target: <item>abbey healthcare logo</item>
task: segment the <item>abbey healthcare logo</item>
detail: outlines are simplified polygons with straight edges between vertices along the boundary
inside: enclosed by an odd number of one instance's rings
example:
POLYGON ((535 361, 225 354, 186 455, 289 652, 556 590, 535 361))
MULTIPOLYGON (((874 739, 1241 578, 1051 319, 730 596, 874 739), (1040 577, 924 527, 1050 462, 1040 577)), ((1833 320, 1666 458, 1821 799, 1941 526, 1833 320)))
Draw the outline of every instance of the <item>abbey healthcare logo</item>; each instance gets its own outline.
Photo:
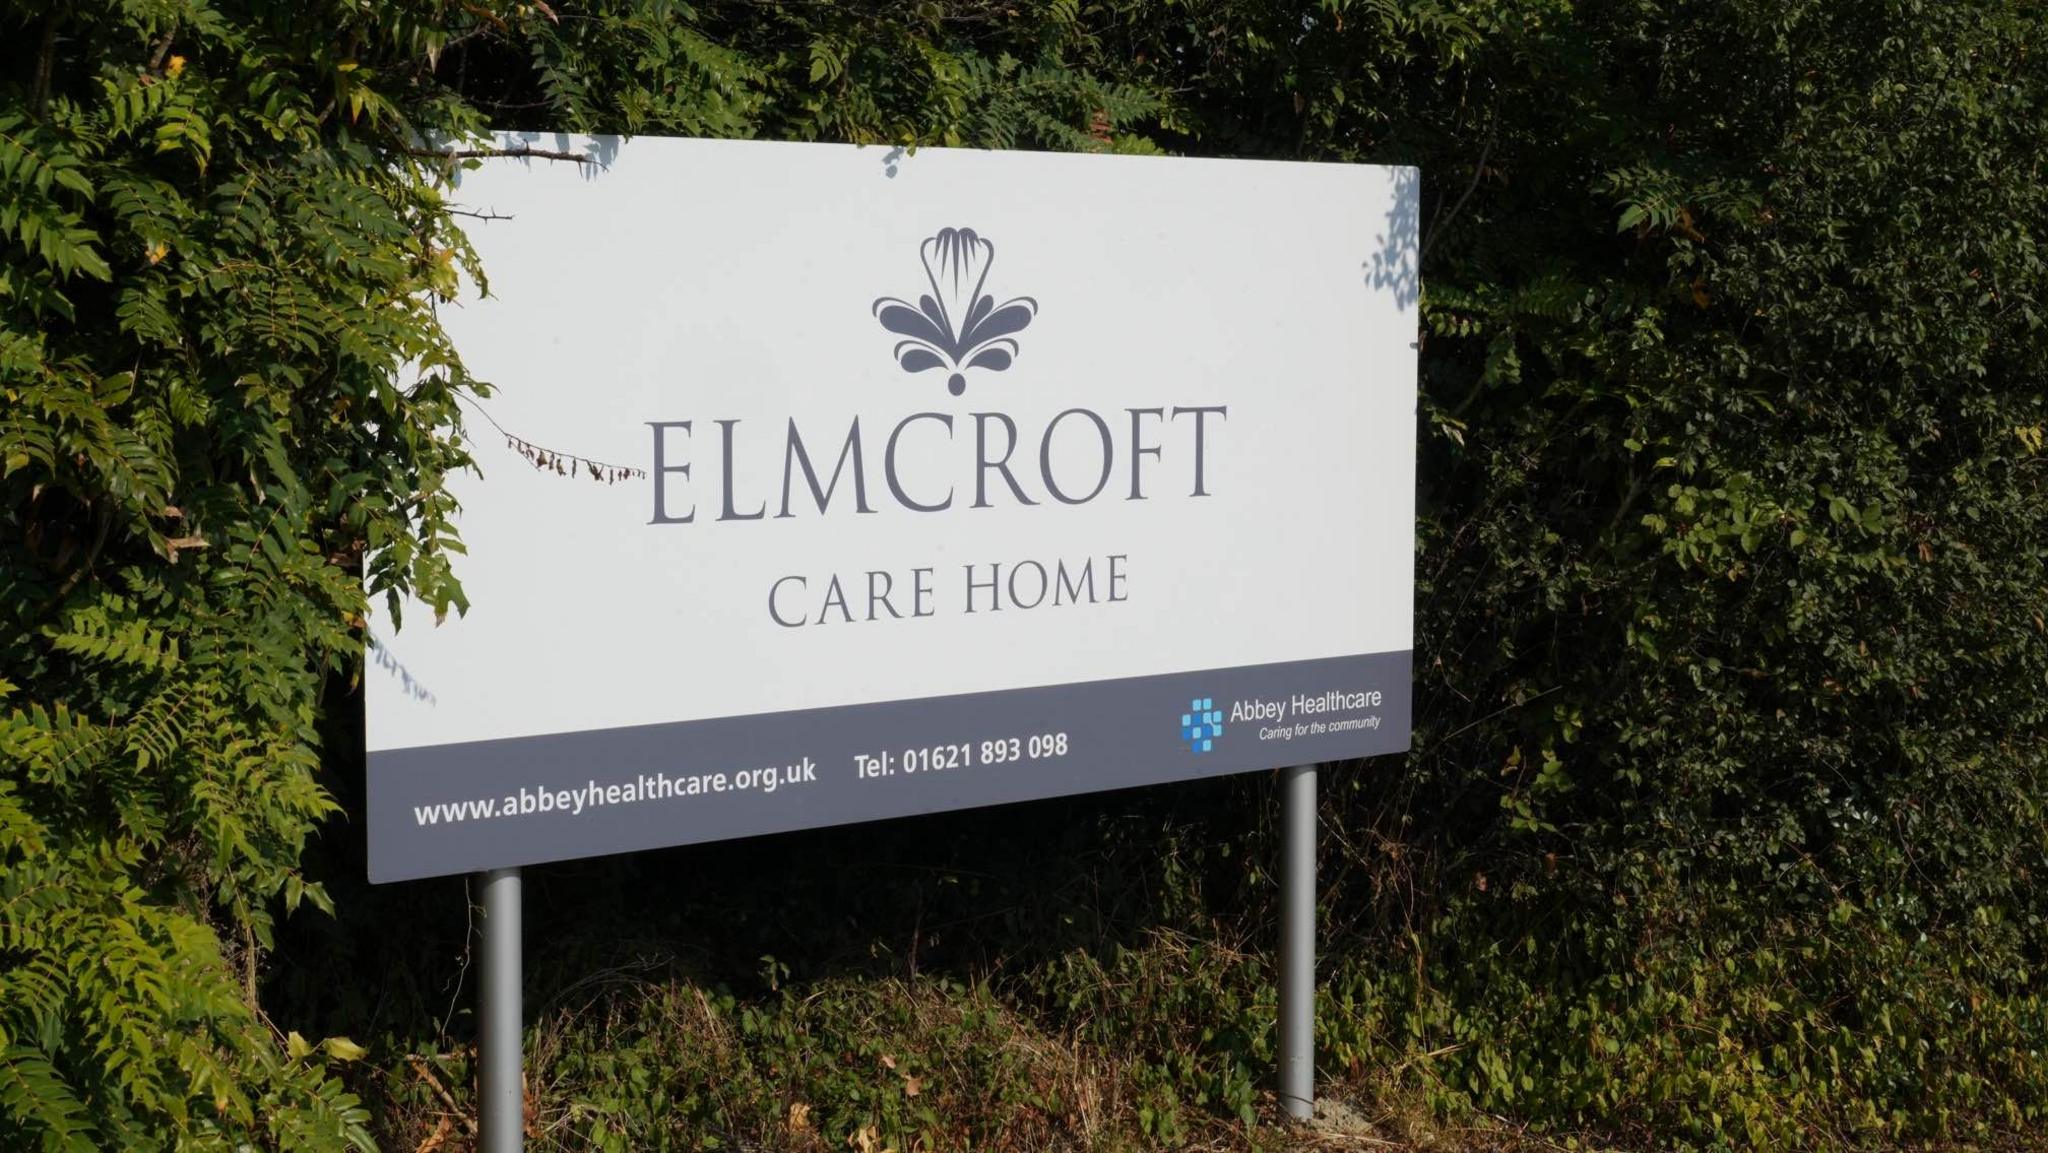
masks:
POLYGON ((884 328, 905 338, 897 343, 893 353, 902 370, 913 374, 935 368, 948 369, 947 390, 957 397, 966 389, 965 369, 1007 370, 1020 350, 1014 335, 1026 328, 1037 313, 1037 302, 1031 297, 1015 297, 999 305, 984 290, 995 251, 993 243, 969 228, 946 228, 921 243, 920 254, 931 292, 919 296, 916 306, 894 297, 880 297, 871 309, 884 328))
POLYGON ((1189 711, 1181 715, 1181 738, 1189 742, 1192 752, 1201 753, 1213 751, 1214 742, 1223 735, 1223 711, 1215 708, 1213 698, 1197 698, 1190 701, 1189 711))

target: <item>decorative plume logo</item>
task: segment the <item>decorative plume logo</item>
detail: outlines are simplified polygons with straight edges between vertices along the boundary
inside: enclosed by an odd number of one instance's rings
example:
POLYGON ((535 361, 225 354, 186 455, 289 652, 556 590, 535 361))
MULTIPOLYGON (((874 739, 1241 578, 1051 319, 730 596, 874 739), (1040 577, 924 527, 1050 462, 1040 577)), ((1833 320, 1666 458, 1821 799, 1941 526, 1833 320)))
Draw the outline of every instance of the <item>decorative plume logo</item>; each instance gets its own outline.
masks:
POLYGON ((915 373, 934 368, 949 369, 948 391, 956 396, 964 392, 968 367, 1000 372, 1010 367, 1019 350, 1014 335, 1028 326, 1038 310, 1035 299, 1020 296, 998 305, 983 290, 994 255, 994 244, 971 229, 946 228, 923 242, 919 250, 931 291, 920 296, 916 305, 891 297, 878 298, 872 311, 886 329, 905 338, 896 344, 894 354, 903 371, 915 373))

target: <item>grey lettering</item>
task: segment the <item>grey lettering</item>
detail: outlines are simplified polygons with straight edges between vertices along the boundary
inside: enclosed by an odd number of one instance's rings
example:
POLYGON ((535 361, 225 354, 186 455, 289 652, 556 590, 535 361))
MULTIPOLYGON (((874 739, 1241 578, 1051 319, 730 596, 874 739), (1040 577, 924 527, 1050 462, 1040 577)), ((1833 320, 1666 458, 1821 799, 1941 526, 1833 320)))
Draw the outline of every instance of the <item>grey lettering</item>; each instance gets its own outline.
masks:
POLYGON ((912 499, 901 486, 896 465, 898 439, 909 425, 918 420, 930 419, 944 423, 950 440, 953 428, 952 415, 935 412, 919 412, 904 418, 892 431, 885 450, 885 476, 891 493, 902 506, 918 512, 934 512, 946 510, 952 506, 954 491, 950 486, 944 499, 936 504, 925 504, 912 499))
POLYGON ((861 448, 859 420, 855 417, 834 468, 829 484, 821 488, 811 461, 801 439, 795 419, 789 420, 785 453, 781 510, 777 515, 778 519, 791 517, 790 500, 792 485, 792 464, 800 466, 820 513, 826 513, 830 499, 850 458, 852 465, 856 512, 872 513, 865 496, 864 468, 861 448))
POLYGON ((1217 414, 1227 419, 1227 406, 1200 406, 1196 407, 1175 407, 1171 414, 1174 419, 1187 412, 1195 415, 1195 453, 1194 486, 1191 495, 1197 497, 1209 495, 1204 486, 1205 454, 1205 416, 1212 414, 1217 414))
POLYGON ((887 571, 871 570, 867 573, 868 589, 868 607, 867 620, 872 621, 876 619, 876 604, 886 609, 891 617, 901 620, 902 614, 898 612, 889 599, 893 586, 893 576, 887 571), (877 589, 875 580, 881 577, 881 588, 877 589))
POLYGON ((1143 444, 1141 430, 1141 418, 1146 415, 1163 419, 1163 410, 1159 408, 1134 408, 1127 410, 1131 418, 1131 438, 1132 454, 1130 476, 1130 500, 1142 500, 1141 467, 1143 457, 1148 455, 1158 459, 1161 455, 1161 448, 1157 445, 1147 446, 1143 444))
POLYGON ((734 426, 738 423, 737 419, 715 421, 720 426, 723 456, 723 478, 724 482, 723 511, 718 520, 756 520, 764 518, 766 505, 764 500, 760 509, 750 514, 737 513, 734 504, 734 426))
POLYGON ((781 615, 778 608, 777 597, 782 586, 787 583, 795 581, 801 591, 807 584, 807 579, 801 576, 791 575, 779 579, 772 585, 769 598, 769 609, 771 617, 777 624, 786 627, 799 627, 805 623, 804 619, 788 620, 781 615))
POLYGON ((986 497, 986 474, 992 469, 998 471, 1019 503, 1032 506, 1037 503, 1026 496, 1010 471, 1008 462, 1017 444, 1017 427, 1010 417, 1001 413, 975 413, 977 451, 976 498, 973 508, 990 507, 986 497), (989 459, 986 433, 987 423, 990 418, 1000 421, 1006 431, 1007 441, 1000 459, 993 461, 989 459))
POLYGON ((975 565, 970 563, 965 566, 967 593, 965 611, 970 614, 975 612, 975 592, 977 588, 985 588, 991 593, 991 611, 1000 611, 999 564, 992 563, 990 567, 991 571, 986 582, 976 582, 975 577, 975 565))
POLYGON ((1106 487, 1112 471, 1114 454, 1112 436, 1106 424, 1099 415, 1087 409, 1071 408, 1056 415, 1047 426, 1041 442, 1040 460, 1041 472, 1047 490, 1061 503, 1072 505, 1086 503, 1097 495, 1106 487), (1084 497, 1071 497, 1061 490, 1055 479, 1050 459, 1054 435, 1061 421, 1070 416, 1079 414, 1094 422, 1099 435, 1102 451, 1101 472, 1096 486, 1084 497))
POLYGON ((1027 560, 1013 566, 1008 582, 1011 603, 1017 608, 1030 609, 1037 607, 1045 599, 1050 583, 1047 572, 1042 564, 1033 560, 1027 560), (1037 588, 1035 594, 1028 600, 1019 594, 1017 577, 1027 569, 1035 570, 1037 579, 1037 588))
POLYGON ((653 456, 652 477, 654 490, 653 515, 650 524, 692 523, 694 519, 694 506, 682 516, 674 517, 667 515, 665 497, 666 493, 665 476, 670 473, 680 473, 687 481, 691 470, 691 464, 667 465, 665 452, 666 430, 679 427, 687 436, 691 430, 691 421, 675 422, 646 422, 653 430, 653 456))

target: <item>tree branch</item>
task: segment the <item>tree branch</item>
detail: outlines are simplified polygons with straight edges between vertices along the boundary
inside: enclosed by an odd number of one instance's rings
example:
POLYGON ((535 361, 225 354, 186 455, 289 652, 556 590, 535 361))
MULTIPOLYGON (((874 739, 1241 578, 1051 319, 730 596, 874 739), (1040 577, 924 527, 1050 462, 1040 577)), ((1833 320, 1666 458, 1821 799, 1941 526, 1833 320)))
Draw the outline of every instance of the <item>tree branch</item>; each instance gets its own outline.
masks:
POLYGON ((53 78, 56 36, 61 17, 59 9, 53 5, 46 15, 43 26, 30 98, 31 117, 38 120, 42 118, 53 78))
POLYGON ((154 72, 160 71, 173 43, 177 25, 174 22, 172 26, 164 35, 153 51, 148 67, 149 71, 154 72))

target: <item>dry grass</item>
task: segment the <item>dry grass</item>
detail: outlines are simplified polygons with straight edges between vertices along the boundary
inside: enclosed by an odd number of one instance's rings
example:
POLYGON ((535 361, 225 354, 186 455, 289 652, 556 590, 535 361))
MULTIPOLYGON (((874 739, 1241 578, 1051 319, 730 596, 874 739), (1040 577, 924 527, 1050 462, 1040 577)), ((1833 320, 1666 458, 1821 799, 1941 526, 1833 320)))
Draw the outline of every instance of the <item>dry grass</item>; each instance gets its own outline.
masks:
MULTIPOLYGON (((714 1148, 805 1153, 931 1153, 957 1149, 1051 1153, 1109 1153, 1147 1148, 1250 1153, 1397 1150, 1418 1153, 1546 1153, 1568 1147, 1505 1124, 1445 1125, 1417 1102, 1358 1092, 1324 1099, 1312 1124, 1285 1122, 1271 1093, 1261 1095, 1254 1129, 1202 1109, 1188 1110, 1176 1135, 1162 1140, 1145 1121, 1145 1072, 1140 1056, 1049 1034, 985 988, 914 979, 825 983, 785 1000, 776 1019, 788 1032, 768 1041, 725 999, 658 966, 630 966, 601 972, 558 997, 529 1038, 528 1141, 533 1150, 599 1149, 606 1133, 618 1148, 714 1148), (638 1097, 701 1095, 708 1125, 685 1114, 633 1113, 634 1091, 608 1095, 601 1056, 638 1053, 645 1059, 627 1064, 653 1078, 638 1097), (866 1125, 846 1123, 849 1105, 872 1116, 866 1125), (898 1104, 894 1126, 877 1102, 898 1104)), ((414 1153, 468 1153, 476 1147, 468 1052, 410 1055, 384 1075, 406 1089, 381 1095, 384 1147, 414 1153)))
MULTIPOLYGON (((1116 1153, 1156 1149, 1249 1153, 1642 1153, 1673 1147, 1650 1133, 1622 1140, 1540 1133, 1504 1117, 1447 1119, 1432 1112, 1419 1090, 1401 1087, 1392 1069, 1326 1086, 1313 1123, 1282 1119, 1274 1095, 1260 1093, 1252 1128, 1210 1106, 1182 1107, 1165 1131, 1153 1115, 1160 1101, 1159 1054, 1052 1032, 984 985, 913 977, 828 979, 745 1005, 687 978, 665 962, 642 962, 600 971, 556 995, 529 1035, 528 1147, 535 1150, 717 1149, 787 1153, 1116 1153)), ((406 1153, 468 1153, 476 1147, 470 1052, 410 1055, 388 1065, 367 1094, 378 1111, 384 1149, 406 1153)), ((2048 1147, 2022 1134, 1992 1147, 2005 1153, 2048 1147)))

